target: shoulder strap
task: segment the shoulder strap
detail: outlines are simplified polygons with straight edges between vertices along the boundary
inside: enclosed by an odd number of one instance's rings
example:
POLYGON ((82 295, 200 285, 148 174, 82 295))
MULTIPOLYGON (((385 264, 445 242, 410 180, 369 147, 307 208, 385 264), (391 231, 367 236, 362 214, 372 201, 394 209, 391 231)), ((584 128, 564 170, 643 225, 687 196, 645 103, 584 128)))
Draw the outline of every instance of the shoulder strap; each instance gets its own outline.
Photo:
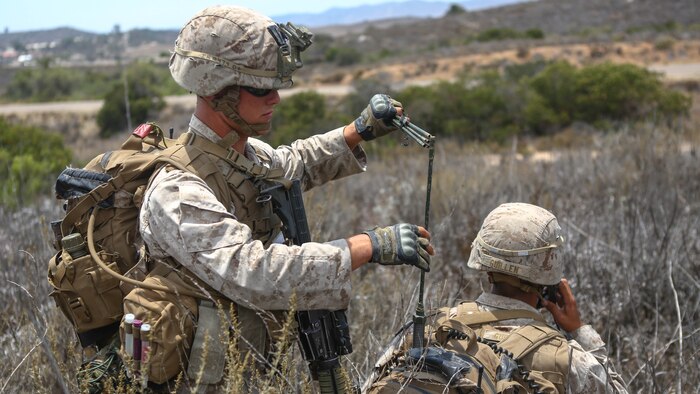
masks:
POLYGON ((190 132, 181 135, 177 142, 183 145, 189 145, 194 146, 219 158, 225 161, 235 168, 255 178, 271 179, 283 178, 284 174, 282 168, 271 168, 255 163, 230 147, 226 148, 190 132))
POLYGON ((478 325, 497 322, 499 321, 526 318, 545 323, 545 319, 541 314, 528 310, 521 309, 484 311, 479 310, 478 305, 474 302, 462 302, 456 308, 456 312, 451 318, 457 319, 468 325, 478 325))
POLYGON ((559 338, 565 340, 564 336, 558 331, 546 325, 532 324, 520 327, 509 334, 507 338, 500 342, 499 346, 507 349, 513 353, 514 360, 519 360, 548 341, 554 338, 559 338))
POLYGON ((227 185, 227 179, 208 155, 200 149, 190 146, 184 146, 178 143, 163 151, 156 160, 160 163, 170 165, 176 168, 196 175, 206 183, 212 190, 219 201, 226 206, 230 200, 229 191, 227 185))

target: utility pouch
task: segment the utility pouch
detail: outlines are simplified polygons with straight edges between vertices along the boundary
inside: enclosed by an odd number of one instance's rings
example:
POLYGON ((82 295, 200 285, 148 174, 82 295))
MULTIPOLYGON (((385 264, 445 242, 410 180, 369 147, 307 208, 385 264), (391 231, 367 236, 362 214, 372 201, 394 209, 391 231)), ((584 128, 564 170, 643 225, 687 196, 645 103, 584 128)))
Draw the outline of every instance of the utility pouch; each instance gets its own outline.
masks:
MULTIPOLYGON (((122 315, 121 302, 123 295, 119 287, 119 281, 100 267, 89 254, 74 259, 65 249, 58 253, 50 260, 48 268, 48 281, 53 288, 50 294, 53 298, 57 305, 68 318, 78 333, 82 346, 86 347, 115 332, 115 324, 119 322, 122 315), (111 332, 101 332, 106 330, 111 332)), ((102 252, 98 252, 110 269, 119 272, 114 255, 102 252)))
MULTIPOLYGON (((150 348, 146 358, 140 368, 140 372, 147 375, 147 380, 158 384, 162 384, 175 377, 181 372, 187 370, 188 360, 193 339, 198 315, 197 300, 193 297, 179 293, 189 288, 174 271, 165 276, 152 275, 146 278, 142 283, 168 287, 171 291, 153 290, 141 287, 135 288, 127 294, 123 301, 123 314, 133 314, 135 319, 151 326, 149 338, 140 338, 141 342, 148 339, 150 348)), ((121 345, 119 354, 128 366, 128 360, 140 359, 142 355, 127 354, 125 340, 126 336, 124 323, 120 328, 121 345)))
POLYGON ((222 325, 222 317, 213 302, 208 300, 202 300, 199 304, 199 313, 196 331, 190 354, 187 375, 191 378, 202 384, 216 384, 222 379, 224 371, 227 345, 223 339, 222 332, 228 334, 227 325, 222 325))

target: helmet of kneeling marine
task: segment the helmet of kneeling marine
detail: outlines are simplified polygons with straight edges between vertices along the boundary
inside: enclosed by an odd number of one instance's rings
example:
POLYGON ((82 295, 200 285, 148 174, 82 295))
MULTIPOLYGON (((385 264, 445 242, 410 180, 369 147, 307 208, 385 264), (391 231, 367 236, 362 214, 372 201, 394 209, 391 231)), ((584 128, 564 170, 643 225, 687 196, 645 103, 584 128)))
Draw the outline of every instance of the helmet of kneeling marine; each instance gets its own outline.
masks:
POLYGON ((544 208, 526 203, 507 203, 499 206, 487 215, 472 245, 468 266, 473 269, 514 277, 538 285, 554 285, 559 283, 563 275, 563 264, 557 256, 557 250, 563 243, 561 229, 555 216, 544 208))

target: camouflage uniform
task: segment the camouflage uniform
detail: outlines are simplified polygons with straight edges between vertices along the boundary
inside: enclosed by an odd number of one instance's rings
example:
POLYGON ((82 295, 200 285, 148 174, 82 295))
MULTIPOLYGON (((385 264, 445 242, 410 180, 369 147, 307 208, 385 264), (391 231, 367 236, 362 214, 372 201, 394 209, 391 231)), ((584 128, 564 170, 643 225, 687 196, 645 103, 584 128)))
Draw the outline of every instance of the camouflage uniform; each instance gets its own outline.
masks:
MULTIPOLYGON (((265 328, 257 310, 288 310, 291 294, 296 293, 298 309, 346 309, 350 298, 351 255, 346 240, 292 246, 282 245, 282 234, 273 240, 261 240, 242 217, 247 215, 232 204, 223 205, 203 180, 191 173, 165 168, 154 176, 145 194, 140 216, 140 232, 152 259, 166 261, 171 258, 221 295, 236 303, 244 336, 261 354, 268 350, 265 328)), ((362 148, 349 149, 341 128, 275 149, 254 137, 270 130, 270 123, 249 124, 238 112, 241 86, 262 90, 292 87, 292 73, 302 65, 297 53, 305 48, 295 46, 272 20, 249 9, 232 6, 212 6, 193 16, 180 31, 170 62, 170 72, 178 84, 201 97, 207 97, 213 110, 233 121, 237 127, 229 132, 223 145, 232 146, 239 138, 248 138, 242 153, 248 161, 270 168, 282 168, 286 179, 299 179, 304 190, 365 170, 366 157, 362 148)), ((222 138, 201 119, 193 115, 188 131, 213 143, 222 143, 222 138)), ((215 162, 224 175, 232 168, 222 159, 215 162)), ((256 201, 245 201, 248 206, 256 201)))
MULTIPOLYGON (((278 97, 275 90, 292 87, 292 73, 302 65, 299 54, 311 44, 309 31, 289 24, 281 25, 249 9, 232 6, 214 6, 202 10, 189 20, 179 33, 169 66, 176 83, 198 96, 197 106, 185 137, 211 160, 199 161, 194 171, 184 171, 171 166, 164 167, 153 176, 144 194, 140 214, 140 232, 151 260, 183 268, 189 279, 213 293, 215 298, 233 301, 237 308, 242 350, 254 348, 258 356, 269 356, 277 326, 267 318, 271 314, 278 323, 281 315, 267 312, 289 309, 292 295, 296 295, 297 310, 346 310, 350 299, 352 260, 350 247, 345 239, 321 243, 309 242, 299 246, 288 246, 278 232, 280 220, 274 215, 269 195, 261 196, 260 187, 267 181, 299 180, 304 190, 366 170, 366 155, 357 142, 387 134, 397 128, 387 122, 398 114, 399 103, 384 95, 375 96, 361 117, 347 129, 340 128, 274 149, 256 138, 271 130, 271 116, 261 116, 254 109, 271 114, 278 97), (211 173, 223 175, 208 183, 204 182, 211 173), (356 123, 364 133, 349 134, 356 123), (208 175, 196 176, 200 169, 206 169, 208 175)), ((427 270, 429 241, 422 237, 417 225, 400 224, 384 230, 388 235, 380 240, 376 235, 381 229, 369 230, 373 261, 382 264, 413 264, 427 270), (413 254, 399 254, 393 260, 374 253, 388 242, 402 252, 411 249, 413 254)))
MULTIPOLYGON (((152 258, 159 259, 171 257, 226 297, 238 303, 268 310, 288 309, 291 293, 296 292, 298 308, 303 310, 318 309, 334 310, 347 308, 350 297, 350 255, 346 241, 342 239, 326 243, 308 243, 301 246, 290 246, 275 244, 266 249, 262 242, 251 238, 251 231, 247 226, 237 221, 233 207, 224 207, 201 179, 192 174, 177 170, 159 172, 152 181, 145 195, 140 217, 140 231, 152 258)), ((246 148, 246 158, 270 167, 283 167, 286 178, 299 178, 307 189, 338 178, 365 171, 366 157, 361 147, 350 152, 340 128, 275 149, 257 139, 249 139, 246 148)), ((193 116, 189 131, 214 141, 219 140, 214 132, 193 116)))
MULTIPOLYGON (((468 266, 474 269, 492 272, 499 272, 526 280, 532 283, 542 285, 557 285, 563 276, 563 265, 556 251, 563 242, 561 229, 555 216, 544 209, 530 204, 518 203, 507 203, 499 206, 487 216, 473 244, 468 266)), ((625 385, 621 378, 608 363, 605 345, 600 336, 590 325, 584 325, 569 334, 572 339, 568 341, 570 348, 570 363, 567 384, 567 392, 575 393, 626 392, 625 385)), ((522 301, 489 293, 483 293, 476 301, 480 308, 485 310, 504 309, 515 309, 536 310, 522 301)), ((527 321, 503 321, 512 324, 510 330, 528 323, 527 321)))

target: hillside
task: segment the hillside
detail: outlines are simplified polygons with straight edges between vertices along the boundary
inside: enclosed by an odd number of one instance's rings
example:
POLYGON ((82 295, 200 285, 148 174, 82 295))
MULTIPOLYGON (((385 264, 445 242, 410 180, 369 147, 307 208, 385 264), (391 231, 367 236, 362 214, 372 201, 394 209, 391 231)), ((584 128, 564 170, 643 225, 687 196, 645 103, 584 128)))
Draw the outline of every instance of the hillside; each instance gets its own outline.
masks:
MULTIPOLYGON (((438 18, 387 20, 375 23, 319 28, 313 46, 304 53, 305 66, 295 76, 296 88, 309 89, 336 96, 349 93, 360 82, 371 78, 375 90, 397 90, 412 84, 429 84, 439 80, 451 80, 466 70, 484 68, 502 68, 511 64, 562 59, 574 64, 585 65, 602 62, 632 63, 664 73, 669 83, 677 81, 692 89, 700 79, 700 30, 692 15, 699 8, 690 0, 677 0, 660 3, 646 0, 605 2, 601 0, 573 1, 540 0, 479 11, 460 13, 438 18), (544 37, 537 39, 524 37, 489 40, 481 40, 474 38, 487 31, 507 32, 506 28, 518 31, 525 29, 542 29, 544 37), (346 52, 345 57, 329 59, 328 54, 346 52)), ((85 103, 40 105, 0 105, 0 114, 14 121, 37 125, 61 133, 78 148, 81 157, 89 157, 104 148, 91 137, 97 134, 95 115, 100 106, 99 100, 85 103)), ((142 59, 151 57, 164 67, 175 32, 145 30, 128 31, 126 58, 142 59)), ((159 116, 158 122, 179 127, 186 125, 193 100, 168 98, 169 105, 159 116)), ((114 63, 103 59, 90 66, 83 57, 80 70, 114 70, 114 63)), ((0 91, 21 68, 4 68, 0 74, 0 91)), ((76 33, 68 29, 53 31, 56 36, 76 33)), ((108 36, 91 34, 91 40, 105 40, 108 36)), ((109 45, 96 46, 97 53, 107 51, 109 45)), ((59 59, 58 64, 70 66, 71 61, 59 59)), ((81 54, 73 54, 70 59, 78 59, 81 54)), ((78 40, 81 44, 88 45, 86 40, 78 40)))
MULTIPOLYGON (((648 39, 662 33, 681 34, 685 36, 700 36, 700 5, 694 0, 673 0, 660 2, 651 0, 541 0, 502 5, 516 0, 471 0, 460 3, 467 11, 445 14, 449 3, 417 1, 396 2, 379 5, 329 10, 320 14, 302 14, 279 16, 279 21, 290 20, 299 24, 319 25, 319 21, 336 24, 311 29, 316 35, 316 45, 310 50, 312 60, 322 60, 329 48, 348 48, 362 53, 365 60, 372 61, 404 55, 424 57, 441 56, 445 53, 490 51, 474 39, 477 34, 492 29, 508 29, 519 32, 536 29, 543 33, 542 39, 549 43, 560 42, 617 41, 635 39, 648 39), (365 15, 367 21, 342 25, 340 15, 365 15)), ((116 26, 111 34, 95 34, 67 28, 30 32, 0 34, 0 49, 15 47, 17 54, 26 53, 36 58, 50 56, 63 65, 101 65, 115 62, 116 57, 129 61, 147 58, 159 62, 166 62, 178 29, 166 30, 136 29, 121 33, 116 26)), ((16 58, 0 57, 0 64, 17 65, 16 58)))

